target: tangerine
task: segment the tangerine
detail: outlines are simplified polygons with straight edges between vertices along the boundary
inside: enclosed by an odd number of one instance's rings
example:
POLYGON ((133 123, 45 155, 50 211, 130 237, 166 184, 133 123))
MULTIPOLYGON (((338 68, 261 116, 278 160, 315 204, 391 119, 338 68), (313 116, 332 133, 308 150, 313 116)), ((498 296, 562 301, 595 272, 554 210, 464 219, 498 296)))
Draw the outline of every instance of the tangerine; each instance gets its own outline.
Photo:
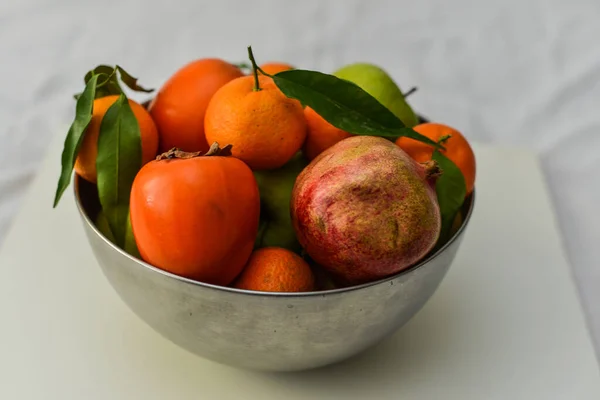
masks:
MULTIPOLYGON (((457 130, 449 126, 438 123, 429 122, 417 125, 411 129, 437 142, 442 141, 445 149, 440 151, 455 164, 461 171, 465 179, 466 189, 467 196, 473 191, 476 174, 476 161, 474 153, 467 139, 457 130)), ((396 144, 398 145, 414 159, 418 162, 425 162, 431 160, 433 152, 433 147, 429 145, 407 137, 401 137, 396 140, 396 144)))
POLYGON ((241 159, 254 170, 276 169, 286 164, 303 145, 307 132, 306 122, 301 104, 298 100, 286 97, 278 88, 270 77, 255 74, 237 78, 224 85, 215 93, 206 110, 205 123, 206 139, 210 142, 217 142, 223 145, 232 144, 232 155, 241 159))
POLYGON ((260 68, 261 70, 270 75, 273 75, 280 72, 290 70, 295 68, 295 67, 287 63, 277 62, 269 62, 261 65, 260 68))
POLYGON ((235 288, 258 291, 277 292, 303 292, 315 290, 315 277, 309 265, 297 254, 287 249, 276 247, 266 247, 255 250, 250 257, 247 264, 233 284, 235 288))
MULTIPOLYGON (((118 95, 110 95, 94 99, 93 106, 92 118, 84 134, 76 160, 74 167, 75 172, 81 177, 92 183, 97 183, 96 161, 98 150, 98 140, 102 119, 110 107, 119 97, 118 95)), ((139 126, 142 150, 142 166, 156 157, 159 139, 156 126, 150 115, 143 106, 129 98, 129 104, 137 120, 139 126)))
POLYGON ((340 141, 353 135, 332 125, 318 114, 311 108, 307 106, 304 111, 308 129, 307 133, 307 137, 303 148, 303 152, 309 160, 313 159, 325 150, 340 141))
POLYGON ((192 152, 199 151, 206 152, 209 146, 204 133, 204 119, 207 106, 214 93, 226 83, 245 74, 236 66, 223 60, 215 58, 193 60, 178 70, 166 81, 150 104, 149 111, 155 121, 160 134, 160 140, 159 149, 161 153, 176 147, 184 151, 192 152))

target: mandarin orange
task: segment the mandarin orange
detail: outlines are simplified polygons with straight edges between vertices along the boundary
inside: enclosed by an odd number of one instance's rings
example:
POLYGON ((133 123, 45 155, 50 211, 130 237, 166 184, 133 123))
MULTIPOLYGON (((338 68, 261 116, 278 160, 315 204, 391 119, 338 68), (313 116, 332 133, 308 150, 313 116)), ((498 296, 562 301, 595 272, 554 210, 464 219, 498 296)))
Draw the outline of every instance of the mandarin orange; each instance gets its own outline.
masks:
POLYGON ((210 142, 216 142, 223 146, 232 144, 232 156, 239 158, 246 163, 254 170, 276 169, 286 164, 301 147, 305 141, 307 130, 303 109, 299 101, 286 97, 275 84, 272 79, 263 75, 249 76, 234 79, 226 84, 215 93, 208 106, 205 117, 205 129, 206 139, 210 142), (255 79, 259 87, 257 91, 255 79))
POLYGON ((308 128, 307 137, 303 148, 303 152, 309 160, 313 159, 325 150, 340 141, 353 135, 335 127, 328 122, 318 114, 311 107, 305 107, 304 112, 308 128))
POLYGON ((273 75, 280 72, 290 70, 295 68, 295 67, 287 63, 277 62, 269 62, 261 65, 260 68, 263 71, 268 74, 273 75))
MULTIPOLYGON (((456 164, 463 174, 466 186, 466 194, 468 195, 473 191, 476 174, 476 161, 474 153, 467 139, 458 130, 443 124, 430 122, 428 123, 423 123, 413 127, 415 131, 437 142, 442 141, 445 149, 441 151, 446 157, 456 164)), ((414 159, 419 162, 425 162, 431 160, 433 152, 433 147, 413 139, 405 137, 401 137, 396 140, 396 144, 406 152, 414 159)))
POLYGON ((233 284, 235 288, 258 291, 279 292, 303 292, 315 290, 315 277, 309 265, 297 254, 287 249, 276 247, 265 247, 254 251, 243 270, 233 284))

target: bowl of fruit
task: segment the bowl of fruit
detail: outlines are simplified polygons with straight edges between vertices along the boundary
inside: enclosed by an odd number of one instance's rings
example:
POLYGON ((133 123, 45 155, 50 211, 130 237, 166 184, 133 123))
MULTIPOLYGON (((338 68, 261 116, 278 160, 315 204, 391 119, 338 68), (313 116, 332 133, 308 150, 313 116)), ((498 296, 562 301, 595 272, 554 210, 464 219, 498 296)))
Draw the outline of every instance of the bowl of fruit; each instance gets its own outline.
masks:
POLYGON ((54 207, 71 184, 87 240, 105 277, 125 304, 151 328, 175 344, 199 356, 235 367, 268 371, 299 371, 340 362, 370 348, 396 332, 423 307, 439 286, 455 257, 474 208, 475 157, 467 140, 457 129, 416 116, 402 91, 381 67, 364 63, 350 64, 331 74, 297 68, 281 63, 257 64, 249 47, 249 64, 236 64, 217 58, 199 58, 180 68, 145 102, 131 100, 127 92, 153 93, 120 66, 100 65, 85 74, 85 88, 75 96, 75 118, 66 136, 54 207))

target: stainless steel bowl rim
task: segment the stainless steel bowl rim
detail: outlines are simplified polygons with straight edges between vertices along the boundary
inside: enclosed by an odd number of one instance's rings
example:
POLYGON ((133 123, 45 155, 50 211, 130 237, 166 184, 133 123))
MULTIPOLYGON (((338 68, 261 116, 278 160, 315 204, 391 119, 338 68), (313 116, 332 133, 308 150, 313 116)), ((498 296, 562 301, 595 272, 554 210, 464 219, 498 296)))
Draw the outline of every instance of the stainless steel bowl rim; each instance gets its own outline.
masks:
POLYGON ((391 281, 414 270, 419 268, 439 256, 449 246, 457 239, 468 224, 475 206, 476 191, 474 188, 471 197, 471 204, 460 227, 448 241, 436 251, 416 264, 387 277, 361 284, 342 288, 316 291, 302 292, 267 292, 247 290, 212 284, 194 280, 177 275, 161 269, 131 255, 113 243, 104 236, 90 219, 81 202, 79 196, 79 177, 74 174, 73 181, 73 191, 78 211, 86 222, 96 234, 102 238, 112 249, 140 265, 164 276, 173 279, 193 285, 215 290, 246 295, 265 297, 315 297, 327 295, 335 295, 372 286, 391 281))

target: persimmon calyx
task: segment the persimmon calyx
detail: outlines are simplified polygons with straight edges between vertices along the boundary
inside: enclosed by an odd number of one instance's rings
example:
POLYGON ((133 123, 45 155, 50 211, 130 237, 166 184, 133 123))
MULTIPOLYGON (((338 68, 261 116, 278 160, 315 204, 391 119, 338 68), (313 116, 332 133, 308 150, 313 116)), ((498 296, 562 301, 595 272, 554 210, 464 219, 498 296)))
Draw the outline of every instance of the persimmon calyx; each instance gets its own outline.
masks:
POLYGON ((231 155, 231 149, 233 145, 229 144, 221 148, 217 142, 213 142, 208 151, 204 155, 201 151, 195 152, 186 152, 180 149, 175 147, 157 156, 156 160, 183 159, 187 159, 204 156, 222 156, 226 157, 231 155))

